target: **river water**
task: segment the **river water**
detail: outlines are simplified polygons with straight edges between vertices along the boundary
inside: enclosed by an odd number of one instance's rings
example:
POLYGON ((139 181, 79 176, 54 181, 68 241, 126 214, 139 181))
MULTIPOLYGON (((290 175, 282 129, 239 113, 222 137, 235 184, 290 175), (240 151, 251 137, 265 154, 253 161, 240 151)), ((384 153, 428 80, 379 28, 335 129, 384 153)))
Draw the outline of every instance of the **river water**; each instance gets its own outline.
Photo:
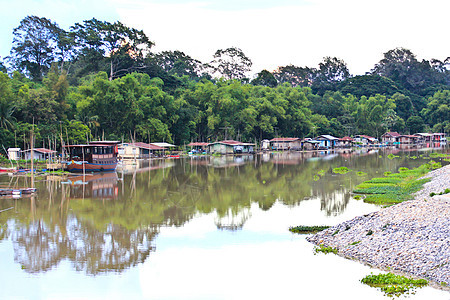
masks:
MULTIPOLYGON (((400 167, 414 167, 426 162, 430 151, 449 151, 445 149, 403 151, 397 150, 363 151, 332 153, 283 153, 248 156, 200 157, 166 160, 128 162, 112 173, 65 176, 36 177, 37 196, 17 199, 0 198, 0 299, 363 299, 385 299, 383 292, 359 283, 364 276, 381 271, 332 254, 314 254, 314 246, 306 241, 304 236, 288 232, 289 226, 306 225, 332 225, 381 208, 353 198, 351 192, 355 185, 374 176, 381 176, 386 171, 395 172, 400 167), (345 175, 333 174, 332 168, 345 166, 353 171, 345 175), (399 157, 387 158, 391 152, 399 157)), ((425 286, 407 299, 450 299, 449 292, 425 286)), ((0 186, 30 186, 31 178, 0 175, 0 186)))

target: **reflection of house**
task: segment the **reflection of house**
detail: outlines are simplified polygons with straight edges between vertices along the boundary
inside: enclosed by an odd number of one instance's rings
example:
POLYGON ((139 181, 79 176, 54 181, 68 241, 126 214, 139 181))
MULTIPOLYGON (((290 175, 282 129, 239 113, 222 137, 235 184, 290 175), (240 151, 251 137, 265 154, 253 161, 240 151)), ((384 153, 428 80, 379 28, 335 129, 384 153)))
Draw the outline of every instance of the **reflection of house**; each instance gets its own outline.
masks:
POLYGON ((339 138, 339 139, 336 145, 338 147, 351 147, 353 143, 353 138, 352 138, 348 136, 344 136, 346 137, 339 138))
POLYGON ((212 154, 215 153, 224 154, 245 153, 251 153, 253 152, 254 144, 250 143, 245 143, 233 140, 225 140, 221 141, 208 144, 208 152, 212 154))
POLYGON ((70 184, 71 188, 71 198, 91 198, 110 199, 117 198, 118 194, 118 178, 116 172, 107 172, 103 173, 96 173, 95 175, 81 176, 83 175, 76 176, 72 176, 68 177, 67 184, 70 184))
POLYGON ((354 139, 356 141, 354 142, 360 143, 365 146, 370 145, 376 144, 378 142, 377 138, 365 135, 356 135, 354 139))
POLYGON ((400 135, 399 133, 395 132, 387 132, 381 136, 381 140, 383 144, 391 144, 391 145, 397 142, 398 142, 398 138, 400 135))
POLYGON ((207 149, 208 143, 202 142, 193 142, 189 144, 186 146, 191 147, 191 149, 196 151, 197 152, 205 152, 207 149))
POLYGON ((134 143, 123 143, 118 146, 118 157, 124 159, 138 159, 149 158, 155 156, 155 152, 158 152, 164 150, 164 148, 151 144, 144 143, 140 142, 134 143))
MULTIPOLYGON (((50 156, 54 155, 57 153, 56 151, 44 148, 34 148, 33 151, 33 159, 36 160, 46 160, 50 158, 50 156)), ((27 160, 31 160, 31 150, 29 149, 23 151, 24 155, 24 158, 27 160)))
POLYGON ((301 148, 301 140, 298 138, 274 138, 270 140, 271 149, 276 150, 300 150, 301 148))
POLYGON ((319 147, 324 148, 334 148, 339 139, 336 137, 329 135, 321 135, 314 139, 320 142, 319 147))

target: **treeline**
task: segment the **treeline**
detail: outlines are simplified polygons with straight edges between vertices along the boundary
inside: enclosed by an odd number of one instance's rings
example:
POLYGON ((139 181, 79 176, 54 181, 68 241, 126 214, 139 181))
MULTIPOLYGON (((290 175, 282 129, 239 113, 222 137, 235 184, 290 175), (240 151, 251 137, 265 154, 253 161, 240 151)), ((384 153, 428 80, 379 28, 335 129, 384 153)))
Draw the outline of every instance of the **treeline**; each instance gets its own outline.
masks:
POLYGON ((13 33, 14 37, 10 55, 0 65, 0 141, 6 147, 27 147, 30 132, 33 127, 38 146, 57 145, 63 140, 70 143, 81 143, 91 139, 133 140, 146 142, 165 141, 180 145, 194 141, 212 141, 225 138, 253 141, 277 136, 296 137, 310 137, 321 134, 342 135, 365 134, 378 137, 388 130, 409 133, 425 131, 450 132, 450 58, 440 61, 436 59, 419 61, 411 51, 401 48, 390 50, 365 76, 352 76, 345 62, 335 57, 325 57, 318 68, 283 66, 272 72, 263 69, 252 79, 246 77, 251 70, 252 62, 239 48, 218 49, 207 64, 194 59, 180 51, 151 52, 153 44, 143 31, 128 27, 119 22, 111 23, 94 19, 75 24, 67 31, 45 18, 30 16, 23 19, 13 33))

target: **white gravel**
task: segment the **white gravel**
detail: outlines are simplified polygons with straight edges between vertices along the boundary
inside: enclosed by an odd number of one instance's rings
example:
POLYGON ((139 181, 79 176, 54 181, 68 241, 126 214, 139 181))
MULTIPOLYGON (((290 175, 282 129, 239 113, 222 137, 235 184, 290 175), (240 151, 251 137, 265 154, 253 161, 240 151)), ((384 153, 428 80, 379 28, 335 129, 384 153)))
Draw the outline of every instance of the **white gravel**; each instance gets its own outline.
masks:
POLYGON ((439 193, 450 187, 450 165, 426 174, 433 179, 424 185, 424 188, 415 195, 415 199, 382 209, 364 216, 360 216, 306 238, 309 242, 319 245, 330 246, 338 249, 338 254, 347 257, 359 260, 374 267, 396 271, 427 279, 439 284, 450 286, 450 194, 439 196, 429 197, 430 192, 439 193))

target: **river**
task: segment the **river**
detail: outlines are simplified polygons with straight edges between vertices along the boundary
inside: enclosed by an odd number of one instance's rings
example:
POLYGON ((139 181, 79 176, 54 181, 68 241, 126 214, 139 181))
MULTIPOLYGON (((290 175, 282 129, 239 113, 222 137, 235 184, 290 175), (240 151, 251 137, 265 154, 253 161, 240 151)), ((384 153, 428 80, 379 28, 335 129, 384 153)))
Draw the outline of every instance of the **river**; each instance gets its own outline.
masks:
MULTIPOLYGON (((194 157, 179 159, 129 162, 119 167, 117 172, 74 176, 37 176, 34 181, 38 191, 36 196, 16 199, 0 198, 0 299, 363 299, 386 299, 380 290, 359 283, 363 277, 380 270, 331 254, 314 254, 314 246, 305 240, 305 235, 291 234, 288 227, 300 225, 334 225, 359 215, 379 210, 378 206, 354 199, 351 191, 358 183, 388 171, 395 172, 400 167, 416 167, 429 160, 428 153, 447 150, 362 150, 336 153, 279 153, 250 156, 194 157), (332 173, 332 169, 344 166, 352 171, 344 175, 332 173), (399 157, 387 157, 392 153, 399 157)), ((407 299, 450 299, 449 292, 425 286, 407 299)), ((31 180, 28 176, 12 177, 0 175, 0 186, 29 186, 31 180)))

